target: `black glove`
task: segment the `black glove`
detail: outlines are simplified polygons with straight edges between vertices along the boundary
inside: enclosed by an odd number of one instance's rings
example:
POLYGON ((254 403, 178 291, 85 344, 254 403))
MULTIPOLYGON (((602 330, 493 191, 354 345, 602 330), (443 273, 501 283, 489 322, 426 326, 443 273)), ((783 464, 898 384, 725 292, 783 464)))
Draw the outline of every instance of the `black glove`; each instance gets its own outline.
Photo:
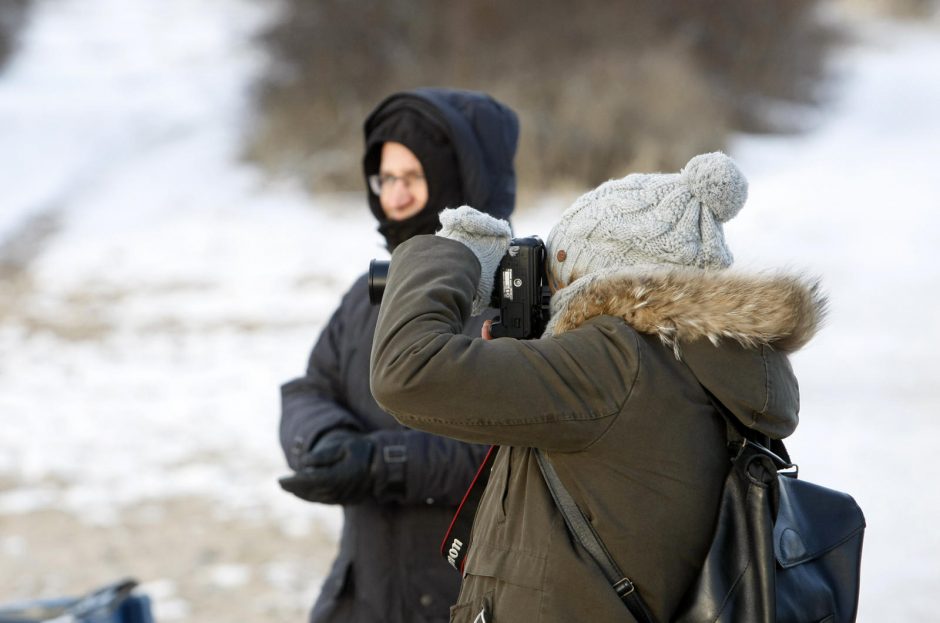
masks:
POLYGON ((375 443, 368 435, 345 429, 339 429, 322 436, 300 460, 296 474, 279 479, 280 486, 285 490, 305 500, 328 504, 348 504, 360 502, 372 494, 375 477, 373 458, 375 454, 375 443))

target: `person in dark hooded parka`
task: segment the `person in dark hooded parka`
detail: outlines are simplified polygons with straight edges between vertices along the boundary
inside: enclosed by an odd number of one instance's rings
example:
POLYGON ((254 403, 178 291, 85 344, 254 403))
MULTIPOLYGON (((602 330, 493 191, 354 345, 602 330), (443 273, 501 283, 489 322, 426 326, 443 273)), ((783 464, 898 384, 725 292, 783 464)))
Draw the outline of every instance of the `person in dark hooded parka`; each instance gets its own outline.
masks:
MULTIPOLYGON (((461 580, 439 555, 440 543, 452 517, 485 454, 486 446, 469 444, 403 427, 377 405, 369 389, 369 360, 379 307, 370 304, 366 274, 351 286, 314 346, 305 375, 283 385, 280 439, 288 463, 296 475, 282 481, 282 487, 307 501, 343 505, 344 519, 339 552, 310 615, 311 622, 418 622, 447 621, 461 580)), ((518 121, 514 112, 486 94, 457 90, 425 88, 390 95, 366 118, 363 166, 369 204, 390 251, 415 235, 433 233, 440 228, 439 211, 469 204, 498 219, 509 219, 515 204, 514 156, 518 138, 518 121)), ((483 317, 472 320, 465 329, 466 335, 479 335, 483 317)))

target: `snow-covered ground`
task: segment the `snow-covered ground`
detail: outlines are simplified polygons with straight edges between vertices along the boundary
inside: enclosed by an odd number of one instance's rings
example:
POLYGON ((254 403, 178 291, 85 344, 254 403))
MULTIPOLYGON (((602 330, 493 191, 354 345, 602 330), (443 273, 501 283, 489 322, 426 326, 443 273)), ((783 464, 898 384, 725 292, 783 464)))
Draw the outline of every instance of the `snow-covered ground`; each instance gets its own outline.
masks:
POLYGON ((810 346, 793 358, 801 382, 801 425, 789 445, 804 478, 852 493, 865 512, 868 526, 864 553, 859 621, 937 621, 940 608, 940 535, 934 527, 940 515, 940 470, 934 445, 940 431, 940 365, 936 351, 940 342, 940 180, 935 171, 940 155, 940 27, 881 26, 863 29, 863 45, 849 52, 840 65, 844 81, 836 102, 817 131, 798 138, 740 138, 731 148, 752 181, 749 203, 726 232, 741 264, 785 263, 821 274, 832 304, 827 327, 810 346))
MULTIPOLYGON (((0 76, 0 266, 7 270, 0 293, 0 519, 58 507, 105 527, 121 520, 122 511, 151 501, 193 495, 211 501, 221 517, 267 518, 292 535, 320 526, 335 533, 340 515, 332 508, 302 504, 280 492, 274 481, 284 468, 277 440, 278 384, 302 372, 309 348, 345 286, 383 251, 360 195, 309 197, 287 185, 268 183, 238 159, 239 133, 247 114, 247 85, 264 65, 250 38, 270 17, 270 5, 249 0, 38 0, 20 52, 0 76)), ((795 137, 738 137, 729 148, 751 181, 750 202, 726 230, 740 267, 790 266, 821 275, 832 300, 828 328, 793 361, 802 385, 802 424, 789 446, 805 478, 852 492, 868 516, 859 621, 933 621, 940 606, 940 537, 933 527, 940 515, 940 463, 933 458, 940 408, 936 347, 940 346, 940 198, 940 27, 936 24, 860 24, 861 42, 840 56, 833 101, 810 134, 795 137)), ((563 206, 557 199, 524 208, 514 221, 518 232, 544 234, 563 206)), ((17 534, 0 533, 0 602, 15 569, 3 553, 17 549, 17 534)))

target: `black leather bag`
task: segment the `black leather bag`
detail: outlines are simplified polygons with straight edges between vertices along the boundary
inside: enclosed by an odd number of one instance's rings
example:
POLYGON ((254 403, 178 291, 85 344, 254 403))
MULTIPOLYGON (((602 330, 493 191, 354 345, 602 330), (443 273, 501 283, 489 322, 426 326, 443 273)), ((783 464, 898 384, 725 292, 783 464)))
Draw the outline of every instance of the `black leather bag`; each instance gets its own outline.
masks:
MULTIPOLYGON (((856 621, 862 546, 865 523, 862 511, 850 495, 797 479, 795 472, 780 471, 793 466, 762 445, 741 438, 725 484, 715 534, 700 575, 685 599, 675 620, 680 623, 714 622, 719 623, 801 623, 814 622, 839 623, 856 621)), ((737 435, 729 423, 729 436, 737 435)))
MULTIPOLYGON (((864 515, 852 496, 799 479, 782 442, 760 443, 737 430, 732 416, 713 398, 716 407, 726 419, 731 467, 725 481, 715 532, 700 574, 672 619, 678 623, 840 623, 855 622, 859 593, 862 544, 865 525, 864 515)), ((639 590, 622 572, 557 475, 546 454, 535 451, 547 485, 573 536, 589 553, 636 620, 642 623, 656 623, 639 590)))

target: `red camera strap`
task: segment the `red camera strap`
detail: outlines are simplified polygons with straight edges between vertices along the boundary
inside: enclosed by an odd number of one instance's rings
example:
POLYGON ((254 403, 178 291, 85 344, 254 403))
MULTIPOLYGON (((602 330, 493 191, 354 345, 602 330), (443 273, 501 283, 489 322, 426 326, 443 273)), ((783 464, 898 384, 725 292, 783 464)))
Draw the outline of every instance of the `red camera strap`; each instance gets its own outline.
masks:
POLYGON ((445 560, 458 571, 463 573, 465 559, 469 548, 471 530, 475 514, 489 478, 492 465, 499 446, 491 446, 483 460, 475 476, 458 507, 442 542, 441 553, 445 560))

